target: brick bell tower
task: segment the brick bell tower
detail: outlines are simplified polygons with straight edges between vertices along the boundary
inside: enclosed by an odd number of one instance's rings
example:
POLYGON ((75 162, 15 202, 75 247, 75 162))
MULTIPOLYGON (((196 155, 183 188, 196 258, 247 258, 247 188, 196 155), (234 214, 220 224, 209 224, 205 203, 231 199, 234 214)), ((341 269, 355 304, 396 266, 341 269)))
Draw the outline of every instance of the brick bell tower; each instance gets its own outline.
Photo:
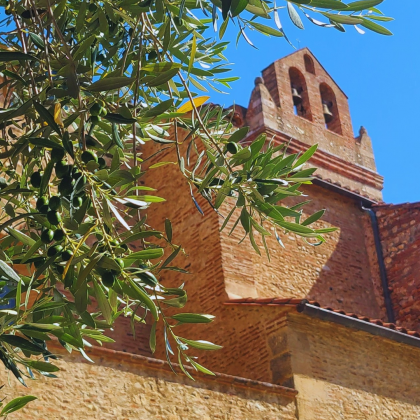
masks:
POLYGON ((378 201, 382 201, 383 178, 377 174, 371 142, 366 130, 362 127, 357 137, 354 136, 347 96, 307 47, 273 63, 262 71, 262 77, 255 78, 255 87, 251 95, 249 105, 246 111, 244 124, 251 127, 251 138, 262 132, 275 136, 279 141, 292 139, 291 146, 293 152, 303 150, 317 142, 320 151, 311 163, 318 167, 317 176, 345 189, 378 201))
MULTIPOLYGON (((237 106, 235 118, 238 125, 247 125, 251 129, 245 142, 251 142, 262 132, 279 143, 288 142, 290 153, 303 152, 317 142, 320 147, 309 163, 318 168, 314 185, 305 186, 303 190, 311 202, 304 207, 303 219, 321 209, 327 210, 322 220, 316 223, 317 228, 338 227, 337 231, 328 235, 325 243, 320 246, 312 246, 303 239, 291 233, 281 232, 284 248, 279 245, 273 233, 267 240, 272 260, 256 254, 248 240, 240 243, 244 233, 239 227, 229 236, 230 231, 236 219, 232 217, 224 231, 219 230, 225 219, 213 211, 204 199, 197 197, 200 206, 205 212, 204 218, 196 209, 191 199, 189 188, 175 165, 167 165, 147 172, 145 184, 157 189, 157 194, 167 200, 167 207, 157 205, 149 214, 148 222, 157 229, 164 229, 164 220, 169 210, 174 229, 173 239, 181 244, 188 255, 184 263, 179 256, 176 263, 184 266, 191 274, 187 276, 174 272, 165 272, 162 283, 166 286, 180 285, 184 281, 190 302, 184 310, 188 312, 210 313, 216 315, 216 321, 203 328, 191 325, 184 331, 191 337, 208 339, 225 346, 220 352, 203 354, 203 363, 216 371, 272 382, 269 363, 268 337, 274 321, 263 324, 264 313, 246 314, 234 303, 244 299, 302 299, 315 300, 324 306, 386 320, 383 291, 370 219, 362 208, 382 201, 383 178, 377 174, 370 138, 364 128, 354 137, 347 98, 345 94, 309 50, 305 48, 275 62, 262 71, 262 77, 256 77, 248 108, 237 106), (261 357, 248 359, 261 340, 261 357)), ((175 153, 169 150, 159 154, 159 160, 176 161, 175 153)), ((148 156, 153 145, 145 144, 144 149, 148 156)), ((162 343, 156 356, 164 358, 162 343)), ((228 206, 221 209, 221 214, 228 214, 228 206)))

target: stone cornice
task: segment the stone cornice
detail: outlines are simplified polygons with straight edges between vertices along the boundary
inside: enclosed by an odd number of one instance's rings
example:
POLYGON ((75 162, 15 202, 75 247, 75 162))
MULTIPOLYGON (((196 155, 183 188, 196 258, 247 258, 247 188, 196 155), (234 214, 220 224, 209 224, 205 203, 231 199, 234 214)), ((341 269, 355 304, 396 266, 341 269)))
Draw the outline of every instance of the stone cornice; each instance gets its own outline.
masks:
MULTIPOLYGON (((289 398, 294 399, 298 392, 296 389, 286 387, 278 385, 220 373, 217 373, 213 376, 201 373, 187 366, 184 367, 193 375, 195 379, 199 379, 204 382, 227 385, 238 388, 265 393, 278 394, 289 398)), ((96 346, 85 348, 85 352, 90 356, 101 359, 98 363, 102 361, 115 362, 115 368, 122 364, 134 365, 144 369, 150 369, 170 373, 174 377, 173 381, 183 383, 179 376, 174 375, 169 365, 166 361, 135 354, 113 350, 96 346)), ((68 354, 56 340, 51 340, 48 346, 49 350, 55 350, 61 355, 68 354)), ((181 372, 178 364, 174 363, 172 365, 181 372)), ((191 380, 191 385, 195 384, 191 380)))
MULTIPOLYGON (((314 156, 311 159, 311 163, 315 166, 331 171, 361 184, 370 186, 380 191, 383 189, 383 177, 375 172, 363 167, 347 161, 329 153, 318 149, 314 156)), ((244 143, 252 142, 259 134, 266 133, 268 138, 272 138, 277 143, 290 143, 288 149, 292 153, 304 152, 309 148, 308 144, 304 143, 285 134, 264 126, 252 132, 246 139, 244 143)))

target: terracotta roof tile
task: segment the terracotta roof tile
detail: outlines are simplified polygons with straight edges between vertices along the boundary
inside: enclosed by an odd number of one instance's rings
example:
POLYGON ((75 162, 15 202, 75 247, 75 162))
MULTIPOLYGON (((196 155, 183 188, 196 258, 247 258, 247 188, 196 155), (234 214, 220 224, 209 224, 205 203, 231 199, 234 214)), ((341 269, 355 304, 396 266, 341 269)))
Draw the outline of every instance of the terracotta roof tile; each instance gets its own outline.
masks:
POLYGON ((377 210, 386 209, 406 209, 404 208, 415 209, 420 208, 420 202, 408 202, 406 203, 395 204, 389 203, 378 203, 373 205, 372 207, 377 210))
POLYGON ((393 330, 415 337, 420 338, 420 334, 416 331, 411 331, 392 323, 386 323, 379 319, 374 319, 354 313, 349 313, 339 309, 335 309, 328 306, 323 306, 317 301, 295 298, 283 298, 277 297, 275 298, 249 298, 233 299, 226 302, 225 305, 237 305, 260 306, 283 306, 294 307, 299 310, 298 306, 309 303, 309 304, 326 310, 373 324, 379 326, 393 330))

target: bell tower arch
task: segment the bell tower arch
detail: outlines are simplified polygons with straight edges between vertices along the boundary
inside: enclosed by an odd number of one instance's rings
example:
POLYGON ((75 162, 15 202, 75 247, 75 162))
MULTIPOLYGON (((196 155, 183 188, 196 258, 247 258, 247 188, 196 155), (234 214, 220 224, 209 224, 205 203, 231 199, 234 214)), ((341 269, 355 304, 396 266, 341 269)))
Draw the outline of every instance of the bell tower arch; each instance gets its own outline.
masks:
POLYGON ((325 83, 321 83, 320 88, 320 92, 323 109, 323 113, 325 122, 325 125, 327 129, 338 134, 342 135, 341 125, 339 111, 337 105, 337 101, 334 93, 332 89, 325 83))
POLYGON ((296 67, 291 67, 289 70, 289 74, 294 110, 295 115, 299 116, 308 120, 312 122, 312 116, 310 103, 306 81, 304 76, 296 67))

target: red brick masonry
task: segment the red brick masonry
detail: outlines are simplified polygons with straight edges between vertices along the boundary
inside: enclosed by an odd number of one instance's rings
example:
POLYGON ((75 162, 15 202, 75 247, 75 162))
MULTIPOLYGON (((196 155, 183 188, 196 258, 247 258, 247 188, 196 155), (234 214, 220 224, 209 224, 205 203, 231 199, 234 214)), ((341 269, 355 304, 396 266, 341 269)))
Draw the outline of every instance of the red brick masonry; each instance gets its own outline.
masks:
POLYGON ((386 323, 379 319, 374 319, 364 316, 335 309, 327 306, 323 306, 316 301, 311 301, 295 298, 262 298, 258 299, 250 298, 244 298, 242 299, 232 299, 225 303, 225 305, 241 305, 256 306, 260 305, 269 306, 288 306, 296 309, 297 310, 300 305, 305 302, 329 311, 367 322, 380 326, 401 332, 401 333, 420 338, 420 334, 416 331, 408 330, 405 328, 392 323, 386 323))

